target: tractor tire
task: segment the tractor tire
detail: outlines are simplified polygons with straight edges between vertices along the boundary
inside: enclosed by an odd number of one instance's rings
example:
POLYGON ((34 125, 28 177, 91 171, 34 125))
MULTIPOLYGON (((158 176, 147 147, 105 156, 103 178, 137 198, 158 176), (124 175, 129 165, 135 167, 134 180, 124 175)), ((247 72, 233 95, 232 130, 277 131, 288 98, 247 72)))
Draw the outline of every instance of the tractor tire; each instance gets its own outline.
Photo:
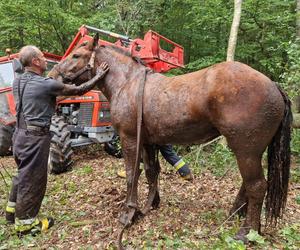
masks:
POLYGON ((14 126, 12 125, 8 125, 0 124, 0 156, 4 156, 11 155, 12 153, 12 139, 14 128, 14 126))
POLYGON ((104 144, 104 148, 105 152, 112 156, 116 157, 117 158, 122 158, 122 149, 120 143, 120 137, 118 135, 114 135, 111 141, 107 142, 104 144))
POLYGON ((73 153, 71 146, 71 141, 70 137, 71 133, 68 129, 64 118, 60 116, 54 115, 52 118, 50 129, 50 132, 52 136, 51 140, 49 158, 49 164, 50 172, 54 174, 59 174, 70 170, 73 162, 71 158, 73 153))

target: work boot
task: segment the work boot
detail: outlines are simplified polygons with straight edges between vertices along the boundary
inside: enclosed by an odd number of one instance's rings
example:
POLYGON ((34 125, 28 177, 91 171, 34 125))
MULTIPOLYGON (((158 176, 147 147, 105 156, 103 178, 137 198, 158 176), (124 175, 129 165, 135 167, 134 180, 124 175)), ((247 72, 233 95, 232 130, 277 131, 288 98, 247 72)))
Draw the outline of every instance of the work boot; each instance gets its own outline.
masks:
MULTIPOLYGON (((126 170, 125 169, 121 169, 117 171, 117 176, 122 178, 126 178, 126 170)), ((141 162, 140 169, 142 172, 144 168, 142 163, 141 162)))
POLYGON ((20 237, 30 234, 30 235, 35 236, 40 233, 43 232, 47 231, 48 229, 54 225, 54 219, 50 217, 49 217, 41 220, 37 219, 22 220, 16 219, 15 226, 15 230, 19 238, 20 237), (33 220, 32 222, 30 221, 33 220))
POLYGON ((5 210, 6 216, 6 220, 8 224, 14 224, 15 222, 15 204, 16 206, 15 202, 8 202, 8 203, 5 210))
POLYGON ((184 165, 178 168, 177 167, 177 172, 180 176, 183 179, 187 181, 192 181, 193 179, 192 171, 190 169, 187 163, 184 163, 184 165))

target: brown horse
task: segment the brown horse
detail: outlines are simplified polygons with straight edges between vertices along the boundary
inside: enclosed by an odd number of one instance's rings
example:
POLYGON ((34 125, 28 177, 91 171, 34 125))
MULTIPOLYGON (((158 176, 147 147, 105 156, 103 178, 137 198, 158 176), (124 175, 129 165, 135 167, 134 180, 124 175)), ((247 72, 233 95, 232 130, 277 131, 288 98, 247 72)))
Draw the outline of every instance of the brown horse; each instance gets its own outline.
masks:
POLYGON ((75 73, 83 69, 95 54, 95 66, 99 65, 105 61, 110 67, 109 73, 98 83, 98 87, 110 101, 112 122, 120 136, 125 160, 127 175, 127 192, 126 207, 121 216, 121 221, 126 225, 130 224, 138 209, 138 195, 137 190, 140 171, 135 165, 139 144, 142 148, 146 175, 149 185, 149 196, 143 214, 159 205, 158 183, 159 165, 155 159, 155 151, 151 145, 169 143, 173 144, 204 143, 221 135, 225 136, 229 146, 235 155, 243 181, 231 211, 235 211, 245 203, 239 214, 247 216, 237 235, 238 239, 246 240, 246 235, 250 229, 260 231, 260 218, 262 206, 266 192, 266 215, 269 222, 275 222, 282 214, 286 202, 289 176, 290 156, 290 129, 292 120, 289 99, 271 80, 259 72, 242 63, 236 62, 225 62, 217 64, 199 71, 174 77, 167 77, 161 74, 152 72, 121 49, 113 46, 95 46, 99 42, 95 40, 79 47, 49 73, 55 78, 72 79, 77 85, 87 80, 88 74, 84 72, 73 77, 75 73), (268 182, 265 179, 261 163, 263 153, 268 146, 268 182), (140 134, 141 143, 136 143, 140 134), (138 133, 139 129, 141 123, 141 134, 138 133))

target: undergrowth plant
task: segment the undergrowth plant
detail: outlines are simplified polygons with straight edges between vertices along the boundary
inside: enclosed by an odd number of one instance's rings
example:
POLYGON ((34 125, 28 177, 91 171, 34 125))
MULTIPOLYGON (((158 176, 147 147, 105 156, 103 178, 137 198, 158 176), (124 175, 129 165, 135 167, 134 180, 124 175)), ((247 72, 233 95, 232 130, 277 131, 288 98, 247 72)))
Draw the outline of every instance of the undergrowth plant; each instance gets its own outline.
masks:
POLYGON ((299 158, 300 154, 300 130, 298 129, 294 129, 292 132, 291 149, 292 154, 295 158, 298 163, 299 163, 300 157, 299 158))
POLYGON ((199 174, 204 170, 210 170, 214 175, 219 176, 224 175, 226 171, 231 168, 236 168, 236 161, 233 153, 226 144, 217 139, 207 144, 201 145, 194 145, 187 147, 180 146, 176 147, 177 152, 181 155, 183 155, 185 160, 190 164, 193 169, 195 174, 199 174))
MULTIPOLYGON (((202 170, 207 170, 211 171, 214 175, 219 176, 224 175, 226 171, 231 170, 229 169, 237 170, 237 165, 235 157, 233 153, 227 145, 227 144, 222 142, 222 140, 217 139, 209 143, 202 145, 180 146, 175 146, 175 149, 179 155, 183 156, 186 162, 188 162, 193 169, 195 174, 200 174, 202 170)), ((298 165, 300 162, 300 129, 293 129, 291 136, 292 137, 291 144, 291 150, 292 162, 298 165)), ((300 180, 300 176, 297 179, 298 174, 300 175, 300 167, 296 167, 296 169, 292 168, 292 172, 297 176, 293 180, 296 178, 299 182, 300 180)), ((263 165, 267 164, 267 155, 265 151, 262 162, 263 165)))

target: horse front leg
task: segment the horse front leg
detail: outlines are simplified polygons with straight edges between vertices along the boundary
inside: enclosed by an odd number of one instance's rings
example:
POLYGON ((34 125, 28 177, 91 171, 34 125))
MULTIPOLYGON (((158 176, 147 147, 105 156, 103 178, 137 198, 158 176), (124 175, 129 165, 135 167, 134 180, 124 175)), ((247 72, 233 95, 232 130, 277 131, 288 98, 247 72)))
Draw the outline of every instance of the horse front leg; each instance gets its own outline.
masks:
POLYGON ((142 213, 145 214, 147 213, 152 209, 150 208, 154 209, 158 208, 160 202, 160 198, 158 188, 158 178, 160 170, 160 167, 157 155, 158 153, 158 149, 156 150, 154 145, 144 145, 143 156, 143 160, 145 172, 149 187, 149 189, 147 201, 144 208, 143 207, 142 213))
POLYGON ((136 149, 137 147, 135 138, 129 138, 125 137, 121 138, 122 148, 125 164, 126 169, 127 191, 126 200, 124 209, 121 213, 119 220, 121 223, 127 226, 133 223, 136 218, 141 214, 138 208, 138 181, 141 171, 139 167, 135 170, 136 149))

